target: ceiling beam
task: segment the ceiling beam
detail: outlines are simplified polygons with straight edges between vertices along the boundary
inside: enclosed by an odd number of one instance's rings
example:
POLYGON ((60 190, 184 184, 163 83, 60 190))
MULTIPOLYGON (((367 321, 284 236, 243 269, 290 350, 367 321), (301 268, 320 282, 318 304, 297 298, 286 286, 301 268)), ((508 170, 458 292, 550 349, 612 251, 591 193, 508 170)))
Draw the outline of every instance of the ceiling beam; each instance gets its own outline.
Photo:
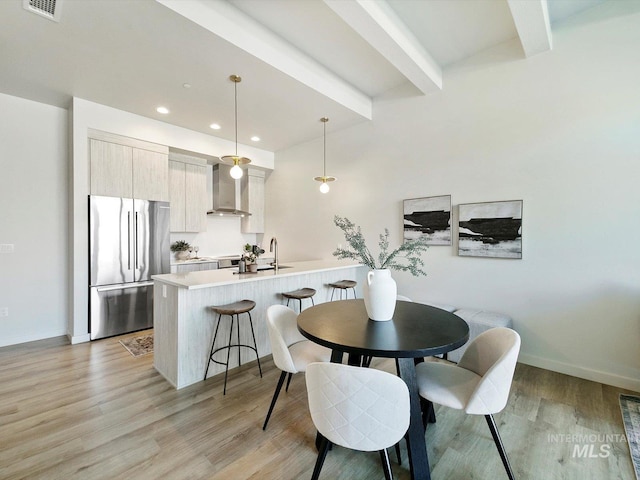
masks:
POLYGON ((273 67, 368 120, 372 119, 372 99, 296 48, 227 2, 223 1, 191 0, 155 0, 158 2, 273 67))
POLYGON ((422 92, 426 94, 442 88, 442 72, 440 67, 424 47, 419 42, 385 0, 374 1, 368 0, 324 0, 326 4, 383 56, 401 73, 422 92))
POLYGON ((508 0, 509 7, 526 57, 547 51, 552 49, 552 38, 548 10, 547 0, 508 0))

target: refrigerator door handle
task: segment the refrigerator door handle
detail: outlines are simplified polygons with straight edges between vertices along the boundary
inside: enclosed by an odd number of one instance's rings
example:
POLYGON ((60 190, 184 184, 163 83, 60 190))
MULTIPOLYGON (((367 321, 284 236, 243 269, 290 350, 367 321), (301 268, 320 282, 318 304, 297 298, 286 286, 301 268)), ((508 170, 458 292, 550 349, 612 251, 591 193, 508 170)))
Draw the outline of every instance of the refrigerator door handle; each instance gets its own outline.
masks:
POLYGON ((134 288, 151 286, 155 285, 153 281, 149 282, 142 282, 122 284, 117 285, 113 285, 101 287, 95 287, 97 292, 103 292, 117 290, 134 288))
POLYGON ((128 270, 131 270, 131 211, 127 212, 127 266, 128 270))
POLYGON ((134 228, 135 228, 134 232, 135 236, 134 260, 135 270, 139 269, 139 264, 138 266, 139 261, 138 256, 138 248, 139 248, 138 244, 139 240, 138 221, 138 213, 136 210, 135 215, 135 224, 134 228))

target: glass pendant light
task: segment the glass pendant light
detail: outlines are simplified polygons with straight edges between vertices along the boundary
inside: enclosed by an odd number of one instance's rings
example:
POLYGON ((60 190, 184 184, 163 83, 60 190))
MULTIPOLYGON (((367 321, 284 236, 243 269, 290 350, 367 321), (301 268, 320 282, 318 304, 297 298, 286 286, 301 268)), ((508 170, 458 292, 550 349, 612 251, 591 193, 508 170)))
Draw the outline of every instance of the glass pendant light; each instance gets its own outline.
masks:
POLYGON ((230 170, 230 174, 232 178, 237 179, 241 178, 243 175, 243 169, 239 166, 252 162, 249 158, 238 156, 238 142, 237 109, 237 84, 241 82, 241 77, 237 75, 232 75, 228 78, 234 83, 234 90, 235 94, 234 98, 235 112, 235 155, 225 155, 220 159, 226 164, 232 164, 233 166, 230 170))
POLYGON ((323 130, 324 134, 323 139, 323 176, 315 177, 314 180, 321 182, 320 187, 320 193, 328 193, 330 189, 328 182, 336 181, 336 177, 326 175, 326 123, 330 120, 326 117, 324 117, 319 120, 323 123, 323 130))

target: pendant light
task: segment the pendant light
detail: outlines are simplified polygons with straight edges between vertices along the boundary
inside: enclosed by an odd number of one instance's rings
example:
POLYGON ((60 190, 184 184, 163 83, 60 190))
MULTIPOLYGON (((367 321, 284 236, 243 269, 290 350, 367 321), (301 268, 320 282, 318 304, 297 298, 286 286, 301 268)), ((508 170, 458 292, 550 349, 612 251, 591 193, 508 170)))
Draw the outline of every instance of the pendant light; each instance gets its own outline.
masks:
POLYGON ((237 109, 237 84, 241 82, 241 77, 237 75, 232 75, 228 78, 234 83, 234 90, 235 94, 234 98, 235 112, 235 155, 226 155, 221 158, 222 162, 226 164, 232 164, 233 166, 230 171, 231 178, 238 179, 243 176, 243 171, 240 166, 252 162, 249 158, 238 156, 238 142, 237 109))
POLYGON ((314 180, 321 182, 320 189, 320 193, 328 193, 330 189, 328 183, 336 180, 336 177, 326 175, 326 123, 330 120, 326 117, 324 117, 319 120, 323 123, 323 129, 324 133, 323 138, 323 176, 319 177, 315 177, 314 180))

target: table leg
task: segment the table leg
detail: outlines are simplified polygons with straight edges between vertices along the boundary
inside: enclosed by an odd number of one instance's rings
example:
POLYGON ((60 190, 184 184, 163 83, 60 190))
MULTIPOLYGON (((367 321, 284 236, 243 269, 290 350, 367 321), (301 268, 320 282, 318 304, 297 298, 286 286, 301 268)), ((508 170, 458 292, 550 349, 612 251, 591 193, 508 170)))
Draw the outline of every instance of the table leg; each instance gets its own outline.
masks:
POLYGON ((330 361, 332 363, 342 363, 343 356, 343 352, 338 350, 332 350, 330 361))
POLYGON ((368 365, 363 365, 362 362, 362 356, 357 354, 349 353, 347 357, 347 364, 352 366, 356 366, 360 367, 361 366, 368 367, 368 365))
POLYGON ((430 480, 430 469, 427 454, 422 418, 420 399, 417 383, 414 361, 412 358, 398 358, 398 365, 401 377, 408 386, 410 397, 410 424, 407 434, 407 438, 409 462, 411 470, 411 478, 414 480, 430 480))

